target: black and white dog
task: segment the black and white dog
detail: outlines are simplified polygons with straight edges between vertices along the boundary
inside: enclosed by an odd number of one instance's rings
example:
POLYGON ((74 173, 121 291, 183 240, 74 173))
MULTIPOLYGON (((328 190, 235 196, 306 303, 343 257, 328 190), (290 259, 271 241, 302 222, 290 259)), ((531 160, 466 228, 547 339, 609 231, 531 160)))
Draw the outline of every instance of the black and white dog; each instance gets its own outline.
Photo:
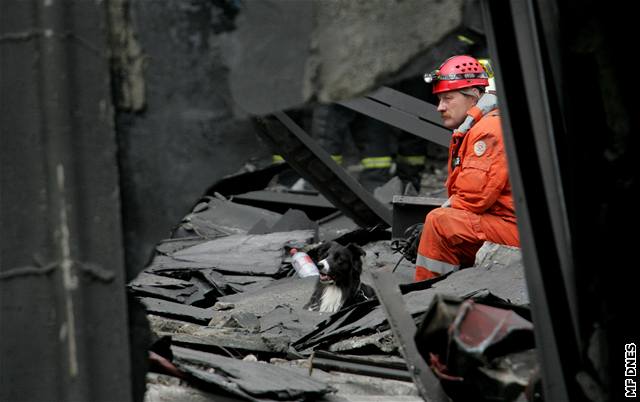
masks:
POLYGON ((332 241, 321 245, 309 253, 315 257, 320 274, 313 293, 309 301, 303 308, 313 311, 328 312, 333 313, 343 308, 374 297, 374 292, 371 287, 361 282, 360 276, 362 272, 362 257, 366 254, 359 246, 352 244, 344 246, 332 241))

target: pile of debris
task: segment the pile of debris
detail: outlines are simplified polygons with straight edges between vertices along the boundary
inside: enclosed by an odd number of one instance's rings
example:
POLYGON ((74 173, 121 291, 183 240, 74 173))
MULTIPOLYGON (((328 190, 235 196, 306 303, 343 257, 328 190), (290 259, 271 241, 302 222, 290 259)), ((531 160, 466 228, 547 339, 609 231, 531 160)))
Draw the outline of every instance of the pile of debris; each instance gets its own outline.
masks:
POLYGON ((184 400, 254 400, 358 400, 358 395, 386 401, 418 401, 423 397, 408 364, 402 343, 394 336, 393 320, 388 320, 386 307, 374 298, 331 314, 303 310, 315 286, 316 277, 298 278, 291 266, 289 250, 293 248, 310 251, 324 241, 359 244, 366 252, 362 281, 375 286, 375 273, 392 275, 400 290, 405 308, 419 328, 414 337, 422 358, 430 364, 448 395, 459 401, 481 389, 487 400, 515 400, 527 386, 535 364, 532 332, 522 266, 518 249, 486 244, 480 252, 475 266, 435 280, 412 284, 413 266, 392 251, 390 229, 360 229, 347 218, 312 221, 302 211, 290 209, 284 214, 244 204, 220 196, 203 199, 174 231, 172 237, 159 243, 150 263, 128 288, 145 306, 154 337, 150 359, 153 373, 148 374, 147 401, 184 400), (478 321, 484 322, 476 332, 478 321))

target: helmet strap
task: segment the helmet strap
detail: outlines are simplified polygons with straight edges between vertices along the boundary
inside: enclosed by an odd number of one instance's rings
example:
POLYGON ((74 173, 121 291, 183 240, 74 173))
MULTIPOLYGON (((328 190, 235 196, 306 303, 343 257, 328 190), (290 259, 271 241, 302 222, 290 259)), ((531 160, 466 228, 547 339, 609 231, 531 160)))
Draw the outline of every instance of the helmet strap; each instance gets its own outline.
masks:
POLYGON ((477 100, 481 97, 482 93, 476 88, 476 91, 473 91, 473 88, 463 88, 458 91, 464 95, 473 97, 477 100))

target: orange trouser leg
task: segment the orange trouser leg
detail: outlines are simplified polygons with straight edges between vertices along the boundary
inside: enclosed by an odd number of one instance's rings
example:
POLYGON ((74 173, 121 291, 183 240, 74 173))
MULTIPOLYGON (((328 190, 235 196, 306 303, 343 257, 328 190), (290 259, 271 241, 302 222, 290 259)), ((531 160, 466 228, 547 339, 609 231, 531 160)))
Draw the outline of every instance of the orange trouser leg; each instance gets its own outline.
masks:
POLYGON ((476 253, 485 240, 500 244, 519 246, 519 242, 516 223, 506 221, 499 217, 486 214, 479 215, 468 211, 450 208, 436 208, 427 215, 419 244, 416 265, 415 281, 420 281, 457 270, 461 266, 469 266, 473 264, 476 253))

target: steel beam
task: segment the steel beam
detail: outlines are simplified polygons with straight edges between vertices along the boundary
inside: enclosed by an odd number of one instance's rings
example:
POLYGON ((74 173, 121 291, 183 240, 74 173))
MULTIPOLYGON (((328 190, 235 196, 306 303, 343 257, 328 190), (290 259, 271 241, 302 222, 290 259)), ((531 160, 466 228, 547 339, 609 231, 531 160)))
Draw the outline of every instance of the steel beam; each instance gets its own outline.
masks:
POLYGON ((307 180, 328 200, 352 219, 359 225, 365 227, 371 227, 381 225, 385 227, 391 226, 391 210, 377 200, 340 166, 300 127, 282 111, 269 118, 256 120, 259 133, 299 174, 307 180))
POLYGON ((495 71, 511 182, 513 188, 527 284, 531 301, 537 348, 540 358, 545 400, 575 401, 581 398, 575 379, 579 369, 579 339, 576 332, 576 304, 570 284, 574 282, 572 247, 557 151, 554 138, 562 133, 560 110, 551 88, 552 75, 541 46, 542 39, 532 1, 514 1, 507 2, 483 1, 483 13, 490 52, 495 71))
POLYGON ((431 104, 387 87, 384 87, 372 94, 361 98, 339 102, 341 105, 398 128, 427 140, 443 146, 448 147, 452 133, 440 124, 441 120, 435 106, 431 104))
POLYGON ((395 278, 391 272, 370 272, 376 294, 387 316, 388 321, 399 349, 406 362, 408 370, 419 393, 425 401, 444 402, 449 400, 440 383, 420 354, 415 343, 415 336, 417 328, 414 320, 408 312, 395 278))

